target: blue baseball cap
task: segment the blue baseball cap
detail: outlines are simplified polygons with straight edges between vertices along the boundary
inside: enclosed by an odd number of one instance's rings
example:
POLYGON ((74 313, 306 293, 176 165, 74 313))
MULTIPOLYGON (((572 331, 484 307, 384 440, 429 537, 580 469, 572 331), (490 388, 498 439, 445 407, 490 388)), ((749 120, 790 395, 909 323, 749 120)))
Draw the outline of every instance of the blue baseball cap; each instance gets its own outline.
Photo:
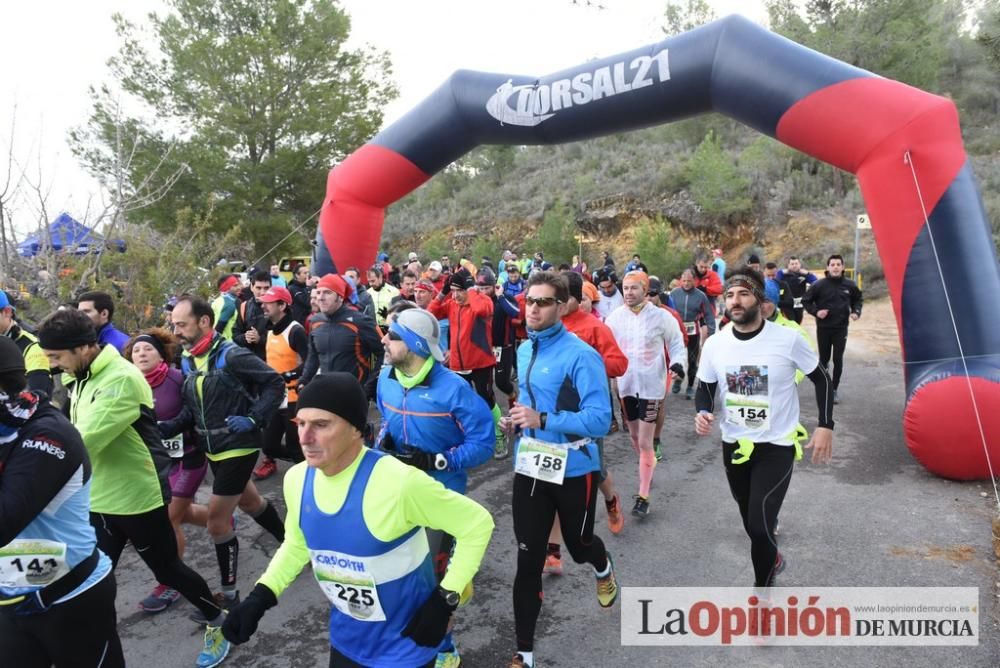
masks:
POLYGON ((9 307, 15 310, 17 310, 11 302, 6 292, 0 289, 0 309, 9 307))

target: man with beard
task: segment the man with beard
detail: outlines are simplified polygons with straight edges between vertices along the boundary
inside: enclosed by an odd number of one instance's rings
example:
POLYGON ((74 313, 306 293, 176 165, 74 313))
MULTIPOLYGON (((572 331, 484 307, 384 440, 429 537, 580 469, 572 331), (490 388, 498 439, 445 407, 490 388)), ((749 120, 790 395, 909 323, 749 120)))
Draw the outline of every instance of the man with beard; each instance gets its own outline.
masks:
POLYGON ((238 507, 251 517, 280 543, 284 535, 283 525, 274 506, 259 494, 251 479, 261 445, 261 432, 274 417, 285 396, 285 387, 281 376, 249 351, 224 340, 214 331, 211 306, 199 298, 187 295, 180 297, 172 313, 172 326, 185 351, 182 358, 182 370, 185 376, 182 392, 184 406, 176 418, 159 423, 162 438, 169 438, 192 427, 200 437, 213 475, 212 494, 209 500, 207 528, 215 545, 222 590, 221 604, 228 609, 238 601, 237 578, 239 544, 232 522, 233 513, 238 507))
POLYGON ((794 461, 801 457, 797 442, 799 410, 795 371, 800 370, 814 382, 820 423, 806 447, 814 449, 812 459, 815 464, 830 461, 833 434, 832 389, 828 376, 804 338, 790 329, 764 320, 760 304, 765 301, 763 276, 749 267, 732 270, 727 278, 725 304, 732 326, 709 338, 702 353, 696 401, 695 428, 698 435, 708 435, 713 429, 716 391, 720 382, 724 383, 722 407, 726 417, 721 421, 723 460, 731 492, 738 505, 744 527, 751 541, 751 558, 754 570, 754 587, 770 587, 787 562, 778 550, 775 533, 778 515, 790 481, 794 461))
MULTIPOLYGON (((378 385, 377 405, 384 420, 379 447, 406 463, 425 472, 450 490, 464 495, 467 485, 467 471, 488 461, 493 452, 494 428, 490 409, 462 378, 442 365, 444 357, 438 343, 439 327, 436 318, 427 311, 412 308, 395 313, 383 341, 389 366, 382 370, 378 385)), ((439 582, 446 572, 454 541, 452 536, 441 531, 427 530, 436 575, 439 582)), ((459 654, 449 634, 439 649, 437 666, 455 668, 460 664, 459 654)))
POLYGON ((610 313, 625 303, 617 285, 617 278, 612 270, 604 269, 597 271, 597 286, 600 292, 600 299, 595 306, 595 312, 602 320, 606 320, 610 313))

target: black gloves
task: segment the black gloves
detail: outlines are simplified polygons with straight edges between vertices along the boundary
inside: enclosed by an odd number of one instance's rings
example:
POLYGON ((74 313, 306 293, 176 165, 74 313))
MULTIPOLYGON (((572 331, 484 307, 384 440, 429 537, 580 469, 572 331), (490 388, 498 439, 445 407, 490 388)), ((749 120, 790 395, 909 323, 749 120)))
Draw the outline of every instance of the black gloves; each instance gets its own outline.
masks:
POLYGON ((391 454, 404 463, 419 469, 426 471, 435 470, 435 461, 436 454, 417 449, 410 446, 404 451, 396 451, 391 454))
POLYGON ((441 290, 441 294, 447 296, 450 292, 452 287, 449 275, 444 282, 441 290))
POLYGON ((683 380, 685 377, 685 373, 683 368, 680 363, 675 363, 669 368, 675 375, 677 380, 683 380))
POLYGON ((277 604, 277 599, 273 592, 265 585, 258 583, 247 597, 238 605, 229 612, 222 626, 222 633, 226 639, 235 644, 242 644, 250 639, 257 629, 259 622, 267 610, 277 604))
POLYGON ((377 439, 378 441, 378 449, 394 454, 397 449, 394 439, 389 431, 383 427, 382 432, 377 439))
POLYGON ((416 612, 402 632, 402 636, 411 638, 416 644, 426 647, 435 647, 439 645, 447 632, 451 616, 458 605, 449 605, 445 599, 440 588, 437 588, 416 612))
POLYGON ((287 382, 299 379, 300 375, 297 371, 293 370, 292 371, 288 371, 281 374, 283 379, 287 382))
POLYGON ((377 314, 383 322, 387 318, 389 309, 387 305, 377 310, 377 314))

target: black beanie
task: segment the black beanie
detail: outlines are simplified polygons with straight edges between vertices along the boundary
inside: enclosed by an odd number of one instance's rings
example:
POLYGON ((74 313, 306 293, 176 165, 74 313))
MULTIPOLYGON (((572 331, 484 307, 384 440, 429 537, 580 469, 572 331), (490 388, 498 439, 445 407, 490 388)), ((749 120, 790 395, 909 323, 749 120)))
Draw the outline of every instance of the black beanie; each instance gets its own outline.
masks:
POLYGON ((4 374, 10 372, 15 372, 25 373, 25 366, 23 356, 20 349, 13 340, 5 336, 0 336, 0 374, 4 374))
POLYGON ((475 280, 469 271, 463 268, 450 275, 450 284, 455 288, 468 290, 475 286, 475 280))
POLYGON ((569 295, 577 300, 577 302, 583 302, 583 296, 582 292, 583 284, 583 276, 576 272, 569 271, 562 273, 568 284, 569 295))
POLYGON ((316 408, 330 412, 341 417, 357 429, 359 433, 364 434, 366 430, 368 414, 368 402, 364 390, 359 382, 353 375, 343 372, 322 373, 314 377, 305 388, 298 393, 297 411, 306 408, 316 408))

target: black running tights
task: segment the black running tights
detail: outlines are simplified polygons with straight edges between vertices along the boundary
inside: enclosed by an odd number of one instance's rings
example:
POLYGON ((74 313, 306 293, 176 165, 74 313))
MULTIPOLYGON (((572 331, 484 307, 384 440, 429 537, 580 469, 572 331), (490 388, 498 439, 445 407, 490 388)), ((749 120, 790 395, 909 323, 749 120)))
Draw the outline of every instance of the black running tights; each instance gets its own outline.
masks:
POLYGON ((742 464, 732 464, 732 457, 738 445, 723 442, 723 460, 731 492, 739 508, 745 530, 751 540, 751 557, 754 569, 756 586, 770 586, 778 551, 774 530, 779 512, 790 482, 794 461, 795 447, 757 442, 750 460, 742 464))
POLYGON ((213 620, 221 613, 205 580, 179 558, 175 534, 170 523, 166 505, 153 510, 135 515, 119 515, 91 513, 90 518, 96 533, 99 548, 111 558, 115 568, 126 543, 131 541, 136 551, 153 573, 157 581, 174 589, 202 612, 206 619, 213 620))
POLYGON ((832 383, 834 391, 838 388, 843 369, 843 361, 848 331, 847 326, 835 328, 816 328, 817 335, 818 353, 820 366, 826 368, 831 359, 831 352, 833 364, 832 383))
POLYGON ((542 602, 542 577, 549 535, 556 515, 558 514, 565 545, 575 563, 587 563, 602 572, 608 564, 606 549, 601 539, 593 534, 595 509, 599 478, 594 472, 565 479, 562 485, 541 481, 519 474, 514 477, 512 509, 515 538, 518 544, 517 567, 513 590, 516 641, 518 651, 532 651, 536 624, 542 602))

